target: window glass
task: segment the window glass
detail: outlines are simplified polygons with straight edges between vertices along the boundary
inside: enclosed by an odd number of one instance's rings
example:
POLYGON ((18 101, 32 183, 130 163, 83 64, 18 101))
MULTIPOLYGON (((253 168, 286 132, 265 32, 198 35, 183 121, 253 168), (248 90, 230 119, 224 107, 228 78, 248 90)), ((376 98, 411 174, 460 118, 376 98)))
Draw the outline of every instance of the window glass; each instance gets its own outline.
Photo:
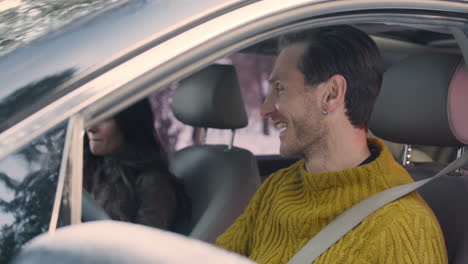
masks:
POLYGON ((93 71, 117 58, 117 54, 127 54, 130 49, 142 46, 142 41, 146 42, 150 36, 165 35, 170 28, 187 26, 193 19, 212 13, 217 16, 223 13, 217 11, 234 1, 210 0, 197 1, 196 5, 192 4, 193 0, 168 1, 164 0, 47 0, 0 0, 0 80, 2 80, 0 92, 0 131, 4 131, 77 87, 65 84, 70 80, 76 80, 89 74, 88 70, 93 71))
MULTIPOLYGON (((113 6, 118 6, 133 5, 130 14, 146 12, 141 8, 144 7, 152 13, 159 23, 155 23, 148 29, 138 29, 137 31, 151 30, 153 34, 164 30, 168 27, 206 10, 223 4, 224 0, 207 0, 201 1, 196 5, 191 5, 191 1, 187 0, 172 1, 150 0, 139 1, 123 0, 78 0, 68 1, 46 0, 4 0, 0 5, 0 32, 2 36, 0 40, 0 56, 4 55, 22 44, 28 43, 54 29, 60 28, 81 18, 86 17, 104 10, 113 6)), ((135 14, 131 17, 135 20, 135 14)))
POLYGON ((43 135, 21 149, 0 161, 0 263, 7 263, 22 246, 25 243, 34 237, 48 230, 56 190, 65 135, 65 125, 61 124, 43 135))
POLYGON ((63 1, 58 2, 54 0, 41 0, 37 1, 25 0, 8 0, 0 6, 0 31, 3 37, 3 41, 0 41, 0 56, 5 54, 22 44, 27 43, 40 36, 49 30, 60 27, 78 18, 83 17, 106 7, 118 1, 114 0, 85 0, 63 1))
MULTIPOLYGON (((249 120, 249 123, 247 127, 236 131, 234 145, 243 148, 247 149, 257 155, 278 154, 279 148, 279 132, 273 125, 271 120, 262 118, 260 114, 260 107, 269 89, 268 78, 273 66, 275 57, 266 55, 260 55, 253 53, 236 53, 219 60, 215 63, 224 64, 231 64, 235 66, 238 76, 242 94, 249 120)), ((156 92, 150 96, 153 105, 155 116, 155 126, 160 137, 165 144, 168 151, 170 152, 181 149, 188 146, 199 143, 201 132, 200 128, 194 128, 183 124, 174 117, 170 106, 172 102, 172 97, 178 84, 174 82, 171 86, 156 92)), ((208 129, 207 144, 229 144, 231 136, 231 130, 208 129)))
MULTIPOLYGON (((249 120, 249 123, 247 127, 236 131, 234 145, 243 148, 247 149, 257 155, 268 154, 278 154, 279 148, 279 132, 273 125, 270 119, 262 118, 260 114, 260 108, 267 94, 269 87, 268 79, 274 63, 275 56, 259 55, 252 53, 237 53, 218 61, 218 63, 231 64, 235 66, 237 73, 242 94, 249 120)), ((207 143, 212 144, 229 144, 231 136, 231 131, 214 129, 209 129, 207 137, 207 143)))
POLYGON ((175 118, 171 109, 172 99, 175 90, 178 86, 177 81, 164 89, 161 89, 150 95, 148 99, 149 99, 153 109, 155 124, 155 128, 161 143, 167 152, 173 152, 179 149, 193 144, 193 140, 190 138, 194 130, 192 127, 184 125, 175 118))

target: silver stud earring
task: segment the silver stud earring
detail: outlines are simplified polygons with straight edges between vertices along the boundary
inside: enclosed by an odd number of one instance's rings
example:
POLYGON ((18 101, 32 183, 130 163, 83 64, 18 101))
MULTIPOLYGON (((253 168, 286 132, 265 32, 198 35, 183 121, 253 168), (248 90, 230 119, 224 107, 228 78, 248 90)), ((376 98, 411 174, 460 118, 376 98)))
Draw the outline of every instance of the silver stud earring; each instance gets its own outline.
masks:
POLYGON ((323 110, 322 114, 324 115, 322 116, 327 116, 328 115, 328 111, 327 110, 323 110))

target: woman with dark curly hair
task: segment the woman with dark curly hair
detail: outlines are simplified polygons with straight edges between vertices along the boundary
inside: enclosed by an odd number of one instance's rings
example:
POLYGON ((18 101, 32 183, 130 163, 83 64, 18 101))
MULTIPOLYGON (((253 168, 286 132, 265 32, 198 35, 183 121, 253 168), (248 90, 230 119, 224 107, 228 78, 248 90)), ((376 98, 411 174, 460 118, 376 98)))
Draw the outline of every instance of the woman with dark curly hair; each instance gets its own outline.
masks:
POLYGON ((153 117, 148 100, 144 99, 111 118, 90 127, 86 130, 84 154, 84 187, 91 195, 104 209, 112 219, 137 223, 164 229, 171 229, 175 220, 187 219, 189 215, 189 199, 185 193, 183 184, 169 171, 168 166, 167 156, 163 148, 154 135, 153 117))

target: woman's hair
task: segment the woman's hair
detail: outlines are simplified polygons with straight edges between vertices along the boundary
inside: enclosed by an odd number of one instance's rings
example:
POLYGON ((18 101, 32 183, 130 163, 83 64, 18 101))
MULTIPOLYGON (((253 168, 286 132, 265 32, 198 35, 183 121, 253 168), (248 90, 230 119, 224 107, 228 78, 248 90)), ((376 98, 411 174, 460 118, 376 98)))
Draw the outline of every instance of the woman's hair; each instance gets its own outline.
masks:
MULTIPOLYGON (((120 161, 131 167, 150 167, 156 169, 161 172, 170 173, 168 164, 167 155, 163 147, 159 142, 155 134, 153 116, 150 104, 146 98, 131 106, 115 115, 114 118, 118 128, 123 133, 123 146, 121 146, 117 153, 113 153, 107 156, 120 161)), ((85 133, 84 147, 85 167, 86 168, 95 170, 106 156, 102 157, 92 154, 89 148, 89 139, 85 133)))
POLYGON ((147 99, 143 99, 119 113, 114 117, 118 127, 122 132, 124 140, 123 152, 124 158, 127 155, 133 155, 133 157, 127 157, 136 162, 150 163, 152 167, 156 167, 161 171, 169 172, 168 167, 167 154, 157 137, 154 127, 154 120, 150 104, 147 99))
POLYGON ((154 121, 151 106, 147 99, 143 99, 114 116, 118 129, 120 129, 123 135, 123 144, 116 153, 103 156, 92 155, 89 146, 89 141, 85 132, 84 149, 84 187, 89 190, 92 186, 93 177, 97 177, 96 172, 101 171, 107 166, 116 167, 125 173, 130 181, 132 186, 134 186, 139 173, 143 170, 156 170, 158 176, 165 177, 173 184, 175 190, 178 203, 178 211, 190 211, 189 200, 184 191, 184 187, 181 181, 172 174, 169 169, 167 154, 157 137, 154 127, 154 121))

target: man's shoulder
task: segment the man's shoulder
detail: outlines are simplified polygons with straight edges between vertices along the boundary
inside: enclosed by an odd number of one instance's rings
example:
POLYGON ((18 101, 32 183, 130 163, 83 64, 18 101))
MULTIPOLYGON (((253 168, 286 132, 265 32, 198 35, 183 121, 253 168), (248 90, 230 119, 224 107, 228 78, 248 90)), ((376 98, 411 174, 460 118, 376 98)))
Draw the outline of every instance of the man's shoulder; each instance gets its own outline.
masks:
POLYGON ((365 220, 364 219, 363 224, 374 226, 378 229, 387 230, 392 227, 401 228, 405 226, 406 230, 419 230, 423 225, 427 232, 433 232, 440 233, 440 227, 437 218, 430 207, 427 204, 416 192, 414 192, 389 204, 377 211, 365 220))
POLYGON ((408 263, 426 263, 428 251, 433 257, 438 259, 432 263, 447 263, 445 245, 443 233, 435 216, 432 211, 417 193, 412 193, 396 201, 385 206, 368 217, 357 227, 343 238, 343 243, 353 244, 354 248, 358 248, 363 254, 358 257, 366 260, 372 259, 379 264, 383 258, 392 263, 406 263, 403 259, 408 258, 408 263), (377 257, 380 261, 376 261, 377 257))
POLYGON ((425 219, 429 221, 439 223, 433 211, 426 202, 417 192, 414 192, 401 198, 395 202, 399 206, 394 209, 402 213, 403 214, 412 216, 417 217, 421 219, 425 219))

